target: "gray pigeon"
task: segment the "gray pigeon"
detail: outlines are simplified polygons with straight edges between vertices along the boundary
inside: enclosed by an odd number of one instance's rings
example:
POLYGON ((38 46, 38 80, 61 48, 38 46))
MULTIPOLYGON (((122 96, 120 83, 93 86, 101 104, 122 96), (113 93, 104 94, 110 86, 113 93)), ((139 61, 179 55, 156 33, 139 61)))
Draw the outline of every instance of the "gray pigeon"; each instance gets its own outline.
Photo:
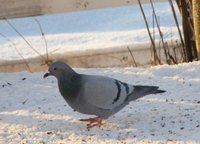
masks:
POLYGON ((49 68, 49 73, 44 74, 44 78, 51 75, 57 77, 59 90, 61 94, 66 101, 74 110, 84 114, 95 115, 98 117, 86 119, 81 119, 80 121, 88 122, 87 127, 90 128, 96 126, 100 127, 102 124, 102 119, 106 119, 119 111, 124 107, 131 101, 135 100, 146 95, 166 92, 163 90, 158 90, 158 86, 149 86, 131 85, 109 77, 94 75, 89 75, 79 74, 74 71, 71 67, 64 63, 58 61, 51 64, 49 68))

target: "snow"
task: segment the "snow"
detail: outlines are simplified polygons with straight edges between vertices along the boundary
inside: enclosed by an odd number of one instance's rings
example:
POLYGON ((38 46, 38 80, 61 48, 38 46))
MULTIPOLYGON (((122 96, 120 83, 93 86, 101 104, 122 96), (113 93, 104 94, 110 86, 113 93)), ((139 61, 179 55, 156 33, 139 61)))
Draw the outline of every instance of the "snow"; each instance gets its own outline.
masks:
MULTIPOLYGON (((78 144, 89 143, 93 144, 110 143, 136 143, 140 144, 147 143, 157 144, 166 143, 184 143, 193 144, 200 143, 199 131, 200 129, 200 101, 199 86, 200 80, 199 76, 200 66, 200 62, 195 62, 171 66, 165 65, 148 68, 114 68, 76 69, 76 71, 86 74, 93 74, 109 76, 134 85, 156 85, 168 92, 161 94, 147 96, 136 101, 132 102, 119 112, 105 121, 105 125, 101 128, 93 128, 88 131, 85 124, 78 119, 91 117, 73 111, 67 104, 61 96, 58 90, 56 78, 52 77, 46 79, 42 79, 44 72, 30 73, 26 72, 10 73, 0 73, 0 144, 8 143, 13 144, 19 143, 24 144, 45 144, 49 144, 74 143, 78 144)), ((83 51, 89 49, 98 49, 116 46, 143 43, 149 42, 149 40, 143 19, 138 5, 118 8, 61 14, 50 16, 46 16, 36 17, 40 22, 46 37, 50 54, 74 51, 83 51)), ((3 19, 0 23, 0 32, 8 37, 13 43, 8 42, 4 38, 0 38, 0 57, 4 60, 12 60, 21 59, 14 49, 13 42, 25 58, 37 56, 27 45, 8 25, 3 19)), ((38 25, 32 18, 17 19, 9 20, 31 44, 37 50, 42 54, 45 54, 45 44, 41 36, 38 25)), ((178 35, 168 2, 155 4, 156 12, 159 19, 162 31, 166 40, 174 40, 178 39, 178 35)), ((145 4, 144 6, 151 29, 152 27, 152 11, 149 4, 145 4)), ((156 30, 156 37, 158 41, 158 33, 156 30)))
POLYGON ((119 79, 130 84, 141 85, 157 85, 162 89, 167 91, 166 93, 147 96, 131 103, 115 115, 106 120, 102 128, 93 128, 87 131, 85 123, 78 121, 82 118, 88 118, 90 116, 74 112, 67 104, 61 96, 58 90, 57 81, 53 76, 43 80, 42 76, 45 72, 30 73, 26 72, 10 73, 0 73, 0 100, 0 143, 8 143, 12 144, 21 143, 50 143, 54 144, 67 143, 74 143, 78 144, 87 143, 149 143, 157 144, 164 143, 187 143, 191 144, 200 143, 199 133, 200 127, 200 103, 199 86, 200 80, 199 76, 200 66, 200 62, 194 62, 170 66, 166 65, 147 68, 115 68, 75 69, 78 73, 103 75, 119 79))
MULTIPOLYGON (((60 53, 74 51, 82 51, 90 49, 99 49, 125 45, 146 43, 149 42, 149 38, 142 15, 140 9, 138 5, 133 5, 133 6, 108 9, 87 11, 70 13, 59 14, 47 16, 43 16, 35 17, 39 20, 48 43, 48 47, 50 55, 56 53, 60 53)), ((13 25, 29 42, 34 48, 42 54, 45 54, 46 52, 45 44, 40 32, 39 27, 36 22, 33 18, 22 18, 20 19, 13 19, 8 21, 13 24, 13 25)), ((179 39, 173 16, 168 2, 164 2, 162 3, 155 3, 154 5, 156 13, 158 17, 163 34, 165 40, 175 40, 179 39)), ((10 39, 16 46, 20 51, 21 54, 26 58, 38 56, 38 54, 34 52, 16 32, 7 24, 5 20, 1 20, 0 23, 0 33, 4 35, 10 39)), ((22 59, 15 50, 13 45, 4 38, 0 36, 0 55, 1 59, 5 60, 22 59)), ((152 10, 150 4, 144 4, 143 6, 145 10, 146 16, 149 23, 150 28, 154 27, 153 26, 152 21, 152 10)), ((155 30, 155 36, 158 41, 159 38, 159 34, 156 28, 155 30)))

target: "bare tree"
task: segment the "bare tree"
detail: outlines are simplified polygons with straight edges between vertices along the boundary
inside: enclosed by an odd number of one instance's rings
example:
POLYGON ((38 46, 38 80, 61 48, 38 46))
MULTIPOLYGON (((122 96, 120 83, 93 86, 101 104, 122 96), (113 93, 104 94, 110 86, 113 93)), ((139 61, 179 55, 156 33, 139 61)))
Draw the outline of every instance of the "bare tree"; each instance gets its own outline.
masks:
POLYGON ((161 63, 161 62, 157 54, 155 43, 151 34, 147 20, 145 14, 140 0, 138 0, 139 5, 144 19, 146 27, 148 32, 149 38, 150 38, 153 50, 154 58, 154 64, 156 64, 156 60, 160 65, 161 63))

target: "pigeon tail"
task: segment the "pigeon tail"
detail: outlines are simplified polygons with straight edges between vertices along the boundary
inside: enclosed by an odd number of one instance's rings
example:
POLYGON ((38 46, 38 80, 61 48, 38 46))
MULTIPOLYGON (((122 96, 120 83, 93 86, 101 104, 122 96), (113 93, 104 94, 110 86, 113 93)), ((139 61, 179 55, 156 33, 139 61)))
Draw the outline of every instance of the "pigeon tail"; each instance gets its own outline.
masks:
POLYGON ((164 90, 158 90, 153 94, 162 93, 167 92, 164 90))
POLYGON ((143 86, 137 85, 135 86, 134 87, 134 92, 133 90, 132 94, 129 95, 128 100, 130 101, 135 100, 144 96, 151 94, 163 93, 167 91, 162 90, 158 90, 159 87, 157 86, 143 86))

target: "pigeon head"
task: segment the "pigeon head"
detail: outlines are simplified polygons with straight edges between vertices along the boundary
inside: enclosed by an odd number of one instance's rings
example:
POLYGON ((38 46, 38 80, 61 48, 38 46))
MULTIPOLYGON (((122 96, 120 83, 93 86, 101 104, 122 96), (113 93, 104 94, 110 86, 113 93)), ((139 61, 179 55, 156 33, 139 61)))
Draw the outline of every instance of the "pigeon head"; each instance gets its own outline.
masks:
POLYGON ((49 72, 44 75, 43 78, 45 78, 49 76, 54 76, 58 79, 63 76, 68 79, 70 80, 71 79, 76 75, 78 74, 69 66, 63 62, 59 61, 52 63, 49 67, 49 72))

